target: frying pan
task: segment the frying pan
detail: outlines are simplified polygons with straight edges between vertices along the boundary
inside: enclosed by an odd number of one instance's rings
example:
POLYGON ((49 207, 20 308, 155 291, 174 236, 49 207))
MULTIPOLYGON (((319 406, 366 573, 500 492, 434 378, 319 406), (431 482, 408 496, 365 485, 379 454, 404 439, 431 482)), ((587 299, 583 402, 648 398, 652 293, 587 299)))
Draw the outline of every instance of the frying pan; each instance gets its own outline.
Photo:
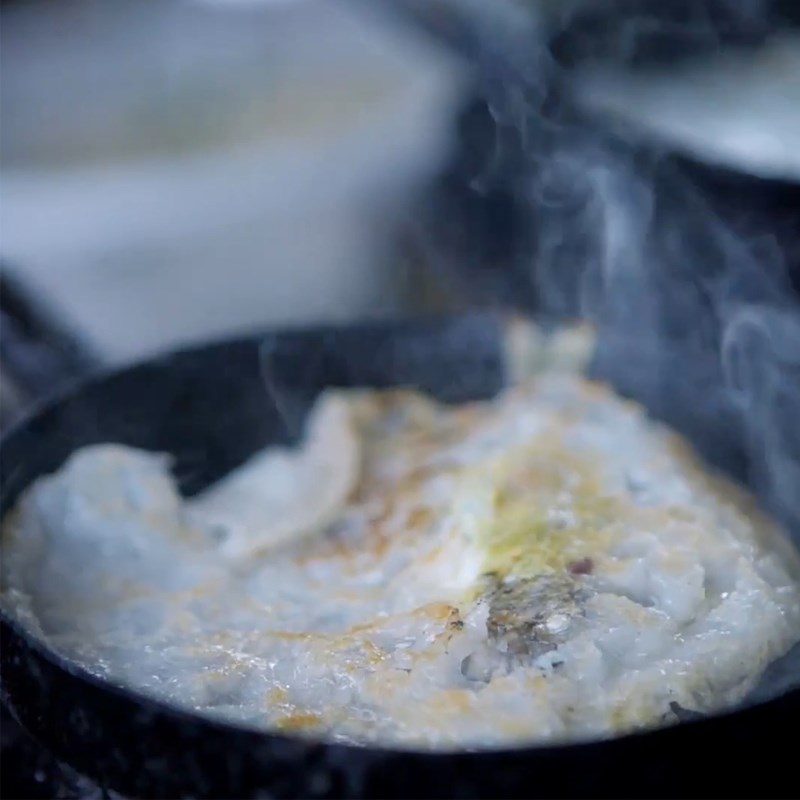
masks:
MULTIPOLYGON (((137 797, 279 797, 678 796, 791 796, 795 769, 792 729, 800 715, 800 690, 794 688, 775 699, 718 716, 606 741, 479 752, 431 753, 339 745, 254 730, 206 719, 100 680, 51 650, 8 613, 2 613, 1 697, 24 728, 57 756, 108 788, 137 797)), ((489 313, 446 318, 265 333, 189 349, 91 378, 44 405, 10 431, 2 443, 2 513, 6 513, 29 483, 56 468, 78 447, 107 440, 172 454, 181 491, 190 495, 225 474, 267 443, 292 441, 315 395, 326 386, 414 386, 448 403, 490 397, 504 386, 507 372, 503 345, 507 320, 489 313)))

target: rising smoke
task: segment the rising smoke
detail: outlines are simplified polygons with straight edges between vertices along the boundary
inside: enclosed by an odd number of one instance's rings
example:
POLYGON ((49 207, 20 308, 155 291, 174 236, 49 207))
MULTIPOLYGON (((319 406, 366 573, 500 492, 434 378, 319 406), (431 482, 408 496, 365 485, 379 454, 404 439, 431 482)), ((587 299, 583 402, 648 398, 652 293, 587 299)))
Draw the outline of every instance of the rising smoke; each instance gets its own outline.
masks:
POLYGON ((772 28, 774 5, 765 0, 698 2, 656 5, 641 2, 553 4, 550 16, 529 17, 529 26, 500 42, 501 29, 484 36, 478 59, 480 86, 494 129, 488 156, 468 182, 472 193, 487 193, 502 185, 525 208, 526 222, 515 258, 514 272, 526 272, 537 311, 551 317, 586 317, 597 326, 599 343, 592 370, 687 435, 709 460, 753 484, 764 500, 800 537, 800 307, 789 278, 784 255, 768 228, 745 237, 733 229, 672 155, 644 141, 633 131, 591 115, 576 104, 570 95, 570 66, 610 57, 630 64, 716 48, 724 42, 749 43, 762 39, 772 28))

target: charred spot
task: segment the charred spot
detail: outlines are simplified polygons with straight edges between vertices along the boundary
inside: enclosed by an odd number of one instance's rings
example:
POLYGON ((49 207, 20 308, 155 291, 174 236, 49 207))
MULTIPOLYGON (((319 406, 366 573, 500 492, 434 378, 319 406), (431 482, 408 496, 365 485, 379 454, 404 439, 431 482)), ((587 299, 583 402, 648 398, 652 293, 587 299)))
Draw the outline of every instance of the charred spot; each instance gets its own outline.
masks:
POLYGON ((487 627, 488 637, 510 655, 535 656, 556 648, 563 639, 575 619, 582 615, 586 597, 585 590, 569 576, 541 575, 537 577, 513 580, 498 588, 491 598, 487 627))
POLYGON ((588 557, 584 557, 584 558, 572 561, 568 563, 567 568, 570 574, 575 575, 587 575, 592 573, 594 568, 594 563, 592 559, 588 557))

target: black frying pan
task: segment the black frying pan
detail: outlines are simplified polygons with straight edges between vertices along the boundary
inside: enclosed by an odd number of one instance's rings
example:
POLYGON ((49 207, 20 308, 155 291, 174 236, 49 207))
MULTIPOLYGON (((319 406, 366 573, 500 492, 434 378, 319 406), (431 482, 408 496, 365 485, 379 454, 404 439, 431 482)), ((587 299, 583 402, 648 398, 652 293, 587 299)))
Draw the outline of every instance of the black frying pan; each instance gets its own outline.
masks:
MULTIPOLYGON (((107 787, 138 797, 287 797, 670 796, 792 796, 795 771, 793 727, 800 717, 800 690, 792 689, 776 699, 720 716, 603 742, 487 752, 437 754, 335 745, 256 731, 211 721, 103 682, 58 656, 7 615, 2 615, 1 697, 24 727, 56 755, 107 787)), ((108 440, 173 454, 182 491, 192 494, 215 480, 269 442, 291 440, 314 396, 325 386, 416 386, 447 402, 489 397, 504 385, 503 320, 486 314, 449 319, 272 333, 187 350, 89 380, 16 425, 2 444, 2 513, 6 512, 32 480, 57 468, 75 448, 108 440), (277 411, 275 392, 297 414, 288 418, 277 411)))

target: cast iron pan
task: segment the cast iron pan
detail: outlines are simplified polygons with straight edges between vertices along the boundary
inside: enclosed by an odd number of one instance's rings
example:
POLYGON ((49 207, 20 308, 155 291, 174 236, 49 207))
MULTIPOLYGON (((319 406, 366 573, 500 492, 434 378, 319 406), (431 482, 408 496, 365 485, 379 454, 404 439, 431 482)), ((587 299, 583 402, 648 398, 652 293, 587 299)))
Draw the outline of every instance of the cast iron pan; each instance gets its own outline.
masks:
MULTIPOLYGON (((796 766, 794 729, 800 716, 800 692, 796 688, 771 701, 713 718, 687 722, 671 728, 586 744, 484 752, 436 754, 334 745, 254 731, 201 718, 106 683, 61 658, 6 615, 2 617, 2 698, 23 726, 54 754, 107 787, 135 797, 288 797, 727 796, 793 796, 796 766)), ((267 443, 292 440, 313 397, 325 386, 416 386, 447 402, 490 397, 503 386, 505 370, 501 345, 504 323, 494 316, 477 315, 441 320, 271 333, 187 350, 96 378, 68 391, 16 426, 2 442, 2 513, 6 512, 32 480, 57 468, 75 448, 108 440, 173 454, 182 491, 192 494, 220 477, 267 443), (288 417, 277 412, 276 392, 282 407, 297 411, 288 417)))

